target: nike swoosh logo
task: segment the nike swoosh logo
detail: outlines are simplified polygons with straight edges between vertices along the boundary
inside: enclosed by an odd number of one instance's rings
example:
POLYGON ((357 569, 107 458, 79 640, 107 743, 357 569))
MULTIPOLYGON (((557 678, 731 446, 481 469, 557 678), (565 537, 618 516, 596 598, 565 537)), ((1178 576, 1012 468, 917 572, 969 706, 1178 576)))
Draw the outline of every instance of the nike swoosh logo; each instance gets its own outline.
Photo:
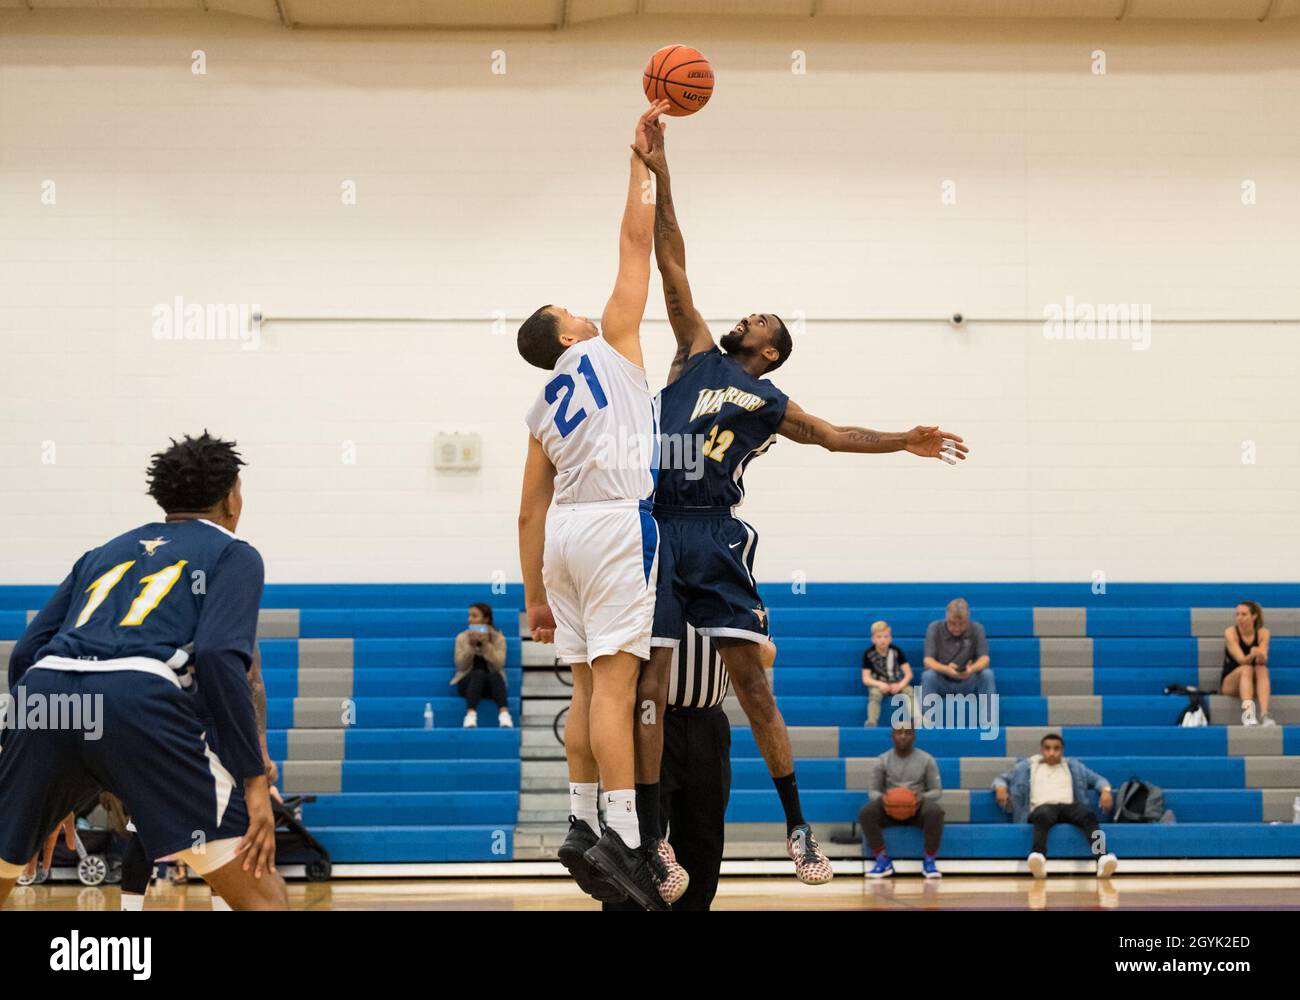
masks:
POLYGON ((738 543, 733 543, 728 546, 733 549, 743 543, 739 542, 736 542, 738 543))

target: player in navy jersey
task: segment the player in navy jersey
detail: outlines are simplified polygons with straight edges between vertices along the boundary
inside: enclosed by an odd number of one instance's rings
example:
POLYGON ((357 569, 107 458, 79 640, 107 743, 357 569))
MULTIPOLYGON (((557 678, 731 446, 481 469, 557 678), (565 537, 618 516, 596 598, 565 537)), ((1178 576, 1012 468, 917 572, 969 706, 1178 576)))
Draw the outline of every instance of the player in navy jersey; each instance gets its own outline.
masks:
POLYGON ((274 867, 274 826, 266 772, 248 680, 263 582, 263 563, 256 550, 234 534, 243 508, 239 472, 243 462, 233 445, 203 433, 155 454, 148 472, 149 492, 164 510, 166 518, 140 526, 84 554, 11 651, 8 681, 16 708, 7 721, 0 764, 0 904, 44 841, 47 865, 62 820, 66 837, 75 809, 104 790, 118 795, 131 815, 150 860, 182 860, 235 909, 287 909, 286 887, 274 867))
MULTIPOLYGON (((659 710, 638 715, 645 722, 662 717, 673 647, 688 621, 717 645, 784 806, 788 834, 787 849, 801 882, 816 884, 830 881, 833 873, 801 812, 788 733, 761 664, 760 651, 768 636, 768 617, 752 575, 757 536, 753 528, 733 514, 744 497, 743 476, 749 464, 781 436, 834 451, 885 453, 903 450, 954 464, 968 452, 960 437, 929 426, 892 434, 835 425, 804 411, 766 378, 789 357, 793 344, 785 324, 773 313, 754 313, 740 320, 717 344, 694 304, 685 269, 685 245, 675 215, 662 131, 649 130, 650 150, 637 153, 656 178, 655 254, 663 283, 667 312, 679 345, 660 399, 661 461, 654 511, 660 530, 659 570, 651 661, 640 677, 638 702, 653 700, 659 710)), ((658 776, 663 742, 662 727, 656 724, 638 725, 638 814, 647 825, 657 824, 658 776)))

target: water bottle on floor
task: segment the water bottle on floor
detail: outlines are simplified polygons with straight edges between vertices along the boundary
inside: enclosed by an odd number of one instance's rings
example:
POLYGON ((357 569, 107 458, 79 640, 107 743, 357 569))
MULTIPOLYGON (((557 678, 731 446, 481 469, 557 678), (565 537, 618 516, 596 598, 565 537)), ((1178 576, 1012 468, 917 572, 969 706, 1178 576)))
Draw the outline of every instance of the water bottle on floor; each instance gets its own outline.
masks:
MULTIPOLYGON (((425 731, 434 729, 434 716, 431 703, 426 703, 423 715, 425 731)), ((1300 802, 1300 798, 1296 801, 1300 802)))

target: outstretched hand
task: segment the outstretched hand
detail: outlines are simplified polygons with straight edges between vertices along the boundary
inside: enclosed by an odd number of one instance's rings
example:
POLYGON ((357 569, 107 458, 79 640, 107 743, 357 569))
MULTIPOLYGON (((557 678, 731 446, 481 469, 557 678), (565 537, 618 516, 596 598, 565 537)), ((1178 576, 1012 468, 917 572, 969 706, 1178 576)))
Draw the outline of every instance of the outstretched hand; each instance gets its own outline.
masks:
POLYGON ((907 432, 905 447, 907 451, 920 457, 937 458, 951 465, 955 465, 959 460, 964 460, 969 450, 963 443, 963 439, 959 436, 942 430, 936 426, 918 426, 907 432))
POLYGON ((662 100, 655 103, 640 117, 632 150, 651 172, 660 175, 667 172, 667 166, 663 139, 666 123, 659 120, 659 116, 664 113, 671 107, 670 102, 662 100))

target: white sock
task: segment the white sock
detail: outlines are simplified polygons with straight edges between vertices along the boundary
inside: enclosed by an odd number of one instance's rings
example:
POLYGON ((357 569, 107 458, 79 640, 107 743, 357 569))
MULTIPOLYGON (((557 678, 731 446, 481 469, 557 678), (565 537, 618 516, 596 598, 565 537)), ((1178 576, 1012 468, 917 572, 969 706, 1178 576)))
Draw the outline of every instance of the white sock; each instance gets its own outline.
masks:
POLYGON ((133 894, 122 892, 120 900, 120 910, 126 912, 136 912, 143 911, 144 906, 145 896, 141 894, 133 894))
POLYGON ((598 783, 578 783, 570 782, 570 812, 578 820, 585 821, 596 835, 600 837, 598 783))
POLYGON ((617 833, 627 847, 634 849, 639 847, 641 843, 639 824, 635 803, 635 789, 627 789, 607 792, 604 799, 607 825, 617 833))
POLYGON ((221 897, 214 893, 211 898, 212 911, 223 912, 233 912, 231 906, 221 897))

